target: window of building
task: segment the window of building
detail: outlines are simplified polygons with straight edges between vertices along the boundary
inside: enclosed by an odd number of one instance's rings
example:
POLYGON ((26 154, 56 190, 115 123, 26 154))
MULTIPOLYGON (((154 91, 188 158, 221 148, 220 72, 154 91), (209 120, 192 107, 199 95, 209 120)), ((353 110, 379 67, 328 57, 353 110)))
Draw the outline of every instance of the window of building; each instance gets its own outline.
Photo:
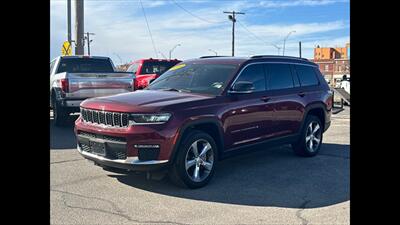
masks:
POLYGON ((325 69, 323 70, 328 71, 329 71, 329 65, 325 65, 325 69))

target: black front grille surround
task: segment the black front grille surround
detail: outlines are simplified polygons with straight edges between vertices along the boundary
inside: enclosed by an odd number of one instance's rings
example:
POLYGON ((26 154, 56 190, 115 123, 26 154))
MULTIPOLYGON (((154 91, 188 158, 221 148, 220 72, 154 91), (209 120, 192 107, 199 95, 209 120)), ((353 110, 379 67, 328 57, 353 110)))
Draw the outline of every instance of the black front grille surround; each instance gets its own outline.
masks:
POLYGON ((78 143, 82 151, 83 151, 91 153, 96 154, 90 145, 90 142, 95 142, 97 141, 104 142, 105 146, 105 153, 104 157, 110 159, 119 159, 123 160, 127 159, 127 142, 126 138, 122 137, 104 135, 87 132, 82 131, 78 131, 78 143))
POLYGON ((80 131, 79 130, 78 134, 85 137, 89 138, 93 138, 102 139, 106 141, 110 141, 126 143, 126 138, 122 137, 113 136, 97 134, 88 132, 80 131))
POLYGON ((103 126, 121 128, 125 128, 129 126, 129 113, 111 112, 99 110, 96 110, 81 108, 81 115, 84 122, 101 125, 103 126))

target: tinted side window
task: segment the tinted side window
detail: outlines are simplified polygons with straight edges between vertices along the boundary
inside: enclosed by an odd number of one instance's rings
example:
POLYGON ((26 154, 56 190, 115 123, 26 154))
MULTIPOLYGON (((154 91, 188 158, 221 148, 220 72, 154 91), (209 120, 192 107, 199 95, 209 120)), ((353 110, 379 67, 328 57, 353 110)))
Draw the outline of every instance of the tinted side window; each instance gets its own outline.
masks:
POLYGON ((300 82, 301 86, 307 86, 318 85, 318 80, 313 67, 307 66, 301 66, 297 65, 295 66, 300 82))
POLYGON ((263 65, 259 64, 255 64, 257 65, 251 65, 245 68, 239 76, 236 82, 241 81, 247 81, 252 82, 255 88, 255 92, 261 91, 265 91, 266 89, 265 75, 263 65))
POLYGON ((270 64, 266 65, 267 69, 268 79, 268 89, 270 90, 274 90, 292 88, 294 87, 291 71, 290 65, 286 64, 270 64))

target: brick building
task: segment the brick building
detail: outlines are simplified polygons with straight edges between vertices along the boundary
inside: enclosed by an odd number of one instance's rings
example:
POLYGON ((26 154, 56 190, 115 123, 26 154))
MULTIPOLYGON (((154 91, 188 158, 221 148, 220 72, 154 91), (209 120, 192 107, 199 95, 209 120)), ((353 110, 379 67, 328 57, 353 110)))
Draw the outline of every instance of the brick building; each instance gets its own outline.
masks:
POLYGON ((312 61, 319 65, 319 69, 324 76, 326 80, 328 80, 331 86, 335 86, 337 82, 342 79, 343 75, 347 75, 347 77, 350 77, 350 45, 349 43, 344 47, 337 47, 333 48, 331 47, 327 47, 321 48, 318 46, 314 50, 314 59, 310 61, 312 61))

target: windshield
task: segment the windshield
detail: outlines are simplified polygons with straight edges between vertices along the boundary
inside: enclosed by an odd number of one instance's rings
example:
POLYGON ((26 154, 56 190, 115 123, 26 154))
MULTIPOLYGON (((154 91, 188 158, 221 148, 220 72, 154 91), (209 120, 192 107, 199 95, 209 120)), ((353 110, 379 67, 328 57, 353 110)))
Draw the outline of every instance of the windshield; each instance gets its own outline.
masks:
POLYGON ((164 90, 186 92, 200 93, 214 95, 220 95, 226 86, 229 81, 230 77, 236 68, 236 65, 222 64, 178 64, 166 72, 149 85, 147 89, 150 90, 164 90))
POLYGON ((62 58, 59 65, 57 73, 67 72, 70 73, 76 73, 95 72, 110 73, 114 72, 114 69, 109 59, 84 58, 62 58))

